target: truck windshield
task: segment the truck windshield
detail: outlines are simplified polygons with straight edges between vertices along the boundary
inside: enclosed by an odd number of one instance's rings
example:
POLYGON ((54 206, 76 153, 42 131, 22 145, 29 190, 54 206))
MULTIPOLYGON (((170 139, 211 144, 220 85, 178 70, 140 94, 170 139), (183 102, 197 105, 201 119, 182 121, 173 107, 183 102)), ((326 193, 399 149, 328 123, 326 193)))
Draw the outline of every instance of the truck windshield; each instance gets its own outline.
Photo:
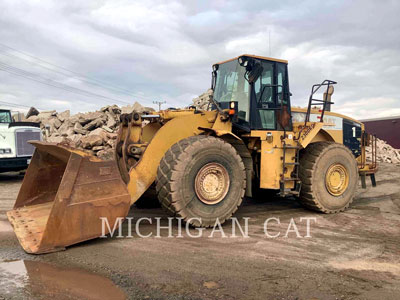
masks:
POLYGON ((12 122, 11 115, 10 111, 6 110, 0 110, 0 123, 10 123, 12 122))
MULTIPOLYGON (((219 103, 224 103, 232 101, 238 101, 238 118, 248 122, 249 120, 249 86, 247 82, 244 77, 245 72, 245 68, 240 66, 236 59, 219 65, 218 67, 215 87, 213 96, 215 100, 219 103)), ((227 105, 223 105, 223 107, 228 107, 227 105)))

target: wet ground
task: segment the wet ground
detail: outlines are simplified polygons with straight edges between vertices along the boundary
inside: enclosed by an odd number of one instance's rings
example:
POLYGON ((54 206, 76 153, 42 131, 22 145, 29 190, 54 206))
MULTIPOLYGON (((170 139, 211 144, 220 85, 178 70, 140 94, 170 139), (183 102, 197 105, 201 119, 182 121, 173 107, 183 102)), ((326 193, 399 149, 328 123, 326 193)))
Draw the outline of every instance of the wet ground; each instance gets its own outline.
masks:
MULTIPOLYGON (((360 189, 354 202, 346 212, 334 215, 323 215, 305 210, 293 200, 268 199, 264 200, 247 199, 235 215, 244 225, 244 218, 249 218, 248 238, 243 237, 236 226, 236 237, 232 237, 231 222, 223 226, 226 239, 220 231, 211 238, 212 229, 204 231, 201 238, 190 238, 184 229, 181 238, 175 226, 169 239, 167 229, 162 229, 158 239, 154 217, 163 217, 161 225, 167 225, 166 215, 159 208, 145 209, 132 208, 130 215, 136 220, 141 217, 152 217, 152 226, 145 220, 140 228, 143 235, 152 234, 151 238, 140 238, 133 229, 132 238, 116 238, 98 239, 70 247, 64 251, 37 256, 25 254, 6 219, 5 212, 11 208, 16 197, 23 178, 17 174, 0 174, 0 299, 121 299, 125 298, 136 299, 378 299, 400 299, 400 166, 384 164, 377 176, 378 188, 360 189), (265 219, 276 217, 268 223, 267 233, 271 236, 279 234, 275 239, 265 235, 264 226, 265 219), (310 237, 307 237, 307 222, 299 218, 316 218, 310 221, 310 237)), ((123 235, 128 234, 128 223, 123 224, 123 235)))

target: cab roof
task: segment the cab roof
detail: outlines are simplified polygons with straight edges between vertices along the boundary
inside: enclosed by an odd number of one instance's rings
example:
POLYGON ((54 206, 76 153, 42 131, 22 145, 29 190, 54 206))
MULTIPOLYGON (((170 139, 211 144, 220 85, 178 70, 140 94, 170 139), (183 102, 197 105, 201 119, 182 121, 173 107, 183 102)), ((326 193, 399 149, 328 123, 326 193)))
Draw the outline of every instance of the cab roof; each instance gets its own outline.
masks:
POLYGON ((279 62, 283 63, 288 64, 288 61, 286 60, 279 59, 275 58, 260 56, 249 54, 243 54, 236 57, 223 61, 216 63, 213 65, 217 65, 232 61, 237 59, 242 56, 250 57, 259 59, 264 60, 279 62))

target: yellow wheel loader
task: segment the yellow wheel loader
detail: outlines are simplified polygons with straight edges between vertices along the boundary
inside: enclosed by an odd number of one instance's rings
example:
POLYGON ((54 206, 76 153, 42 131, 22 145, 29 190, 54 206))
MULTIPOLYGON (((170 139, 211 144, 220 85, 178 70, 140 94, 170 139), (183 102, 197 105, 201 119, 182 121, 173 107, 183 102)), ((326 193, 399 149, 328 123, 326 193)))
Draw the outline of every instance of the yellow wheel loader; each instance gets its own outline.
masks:
POLYGON ((375 185, 376 159, 376 140, 365 132, 363 124, 353 119, 330 111, 334 81, 327 80, 313 86, 307 109, 291 108, 287 65, 287 61, 251 55, 243 55, 213 65, 212 78, 213 97, 208 110, 186 109, 171 109, 145 114, 134 112, 122 115, 115 153, 115 161, 101 161, 79 150, 60 145, 34 141, 36 151, 26 174, 13 210, 8 213, 8 217, 23 248, 29 253, 44 253, 63 249, 67 246, 103 235, 102 219, 106 218, 111 226, 117 218, 126 217, 130 208, 151 186, 155 186, 161 206, 171 215, 179 217, 192 226, 209 227, 218 220, 222 223, 234 214, 245 196, 251 197, 259 189, 273 190, 283 197, 292 196, 293 201, 300 201, 305 207, 324 213, 335 213, 345 210, 353 200, 360 174, 364 188, 367 175, 375 185), (371 145, 374 153, 371 161, 367 163, 365 149, 371 145), (316 95, 321 92, 323 99, 316 99, 316 95))

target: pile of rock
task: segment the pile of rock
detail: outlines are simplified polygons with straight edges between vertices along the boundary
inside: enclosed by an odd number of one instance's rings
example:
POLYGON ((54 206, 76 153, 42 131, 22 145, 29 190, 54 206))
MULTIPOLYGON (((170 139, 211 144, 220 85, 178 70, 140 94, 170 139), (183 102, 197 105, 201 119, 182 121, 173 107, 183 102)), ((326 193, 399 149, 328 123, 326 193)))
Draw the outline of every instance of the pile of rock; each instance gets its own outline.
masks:
MULTIPOLYGON (((383 162, 395 164, 400 164, 400 150, 394 148, 383 140, 377 139, 377 161, 379 162, 383 162)), ((372 155, 371 148, 372 147, 368 147, 366 148, 367 156, 367 160, 371 160, 372 155)))
POLYGON ((46 111, 40 112, 33 110, 27 114, 27 121, 36 122, 40 122, 44 139, 49 142, 62 143, 78 149, 82 149, 105 160, 113 159, 113 155, 121 113, 131 113, 133 110, 141 112, 148 111, 153 111, 153 109, 142 106, 136 102, 131 106, 119 107, 115 105, 103 107, 98 111, 71 115, 69 110, 59 113, 55 111, 46 111))
POLYGON ((193 106, 197 107, 196 108, 196 109, 203 110, 209 110, 211 109, 211 105, 210 102, 213 95, 213 91, 212 89, 208 89, 205 93, 202 94, 198 97, 193 99, 193 106))

